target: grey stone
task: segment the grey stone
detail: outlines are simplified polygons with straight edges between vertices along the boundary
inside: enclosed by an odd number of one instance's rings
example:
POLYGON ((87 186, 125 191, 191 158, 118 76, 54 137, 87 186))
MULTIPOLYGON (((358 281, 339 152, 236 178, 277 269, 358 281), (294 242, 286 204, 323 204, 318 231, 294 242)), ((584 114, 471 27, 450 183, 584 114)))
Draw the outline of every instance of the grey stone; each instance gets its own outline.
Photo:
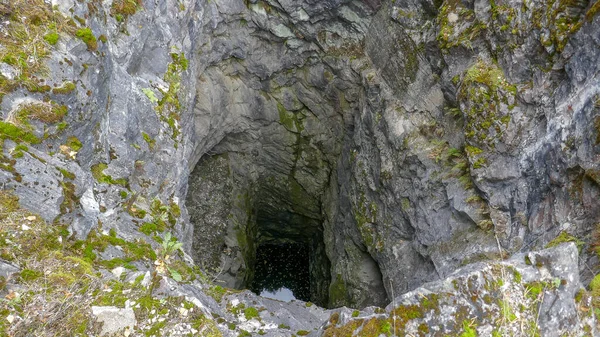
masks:
POLYGON ((98 322, 103 323, 101 332, 100 333, 101 336, 110 335, 128 330, 132 330, 137 323, 134 311, 130 308, 123 309, 111 306, 92 306, 92 314, 98 322))
POLYGON ((20 268, 2 260, 0 260, 0 276, 6 279, 10 277, 16 273, 20 271, 20 268))

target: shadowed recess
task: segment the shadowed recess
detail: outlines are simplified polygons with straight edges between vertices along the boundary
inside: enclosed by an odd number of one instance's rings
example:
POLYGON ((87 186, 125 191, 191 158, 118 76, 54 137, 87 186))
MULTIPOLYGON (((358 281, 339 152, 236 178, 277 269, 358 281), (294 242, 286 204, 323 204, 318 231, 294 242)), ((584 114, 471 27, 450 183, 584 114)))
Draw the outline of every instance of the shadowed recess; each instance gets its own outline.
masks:
POLYGON ((249 288, 254 292, 260 295, 264 290, 273 293, 282 288, 286 288, 292 291, 294 298, 305 301, 310 301, 309 249, 307 245, 303 243, 284 243, 282 244, 265 244, 258 246, 254 274, 254 279, 249 288))

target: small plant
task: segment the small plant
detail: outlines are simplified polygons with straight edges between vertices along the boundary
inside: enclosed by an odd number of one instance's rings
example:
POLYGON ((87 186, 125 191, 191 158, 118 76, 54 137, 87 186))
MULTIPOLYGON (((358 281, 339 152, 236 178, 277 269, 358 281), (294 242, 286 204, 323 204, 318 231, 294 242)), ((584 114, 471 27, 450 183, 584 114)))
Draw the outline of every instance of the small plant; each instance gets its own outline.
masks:
POLYGON ((76 87, 75 83, 71 82, 65 82, 61 87, 55 88, 52 90, 53 94, 68 94, 72 92, 76 89, 76 87))
POLYGON ((260 318, 259 313, 257 309, 253 307, 248 307, 244 309, 244 315, 247 320, 249 320, 255 318, 260 318))
POLYGON ((66 145, 76 152, 80 150, 83 146, 83 145, 80 140, 76 137, 75 136, 71 136, 67 138, 66 145))
POLYGON ((170 275, 174 280, 179 282, 183 279, 181 275, 178 271, 174 269, 169 267, 170 260, 172 255, 179 251, 183 252, 182 248, 183 244, 177 241, 177 238, 173 237, 171 233, 167 232, 163 238, 161 250, 155 263, 156 267, 156 272, 159 274, 164 274, 168 271, 170 275))
POLYGON ((463 328, 464 332, 459 336, 462 337, 477 337, 478 335, 477 331, 474 326, 473 322, 467 321, 469 320, 464 320, 462 326, 463 324, 463 328))
POLYGON ((97 40, 92 31, 90 28, 82 28, 78 30, 77 29, 76 36, 84 42, 87 46, 88 50, 93 51, 97 50, 97 40))
POLYGON ((126 16, 135 14, 138 8, 141 4, 141 0, 114 0, 111 7, 111 14, 116 15, 126 16))
POLYGON ((149 136, 147 133, 143 132, 142 131, 142 135, 144 139, 148 145, 149 149, 152 150, 154 149, 156 142, 156 140, 149 136))
POLYGON ((46 42, 51 45, 56 45, 56 42, 57 44, 59 38, 59 34, 55 32, 54 32, 46 34, 44 37, 43 37, 46 42))

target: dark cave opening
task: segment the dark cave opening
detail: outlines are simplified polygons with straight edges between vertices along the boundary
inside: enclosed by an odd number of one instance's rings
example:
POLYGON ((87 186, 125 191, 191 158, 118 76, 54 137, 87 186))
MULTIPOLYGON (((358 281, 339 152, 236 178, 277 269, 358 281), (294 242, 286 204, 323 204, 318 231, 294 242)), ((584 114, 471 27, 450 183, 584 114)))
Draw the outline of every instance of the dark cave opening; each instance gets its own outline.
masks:
MULTIPOLYGON (((320 219, 315 219, 291 212, 270 212, 269 208, 258 209, 256 219, 254 245, 253 261, 248 261, 250 272, 245 287, 256 293, 281 300, 297 299, 304 301, 310 301, 322 306, 327 306, 330 278, 330 262, 325 252, 325 244, 323 238, 323 229, 320 219), (278 295, 278 290, 283 293, 283 297, 278 295)), ((260 206, 261 202, 257 202, 256 206, 260 206)))
POLYGON ((310 287, 309 260, 309 254, 308 245, 304 243, 280 243, 276 244, 264 244, 257 247, 253 281, 249 288, 254 292, 260 295, 268 294, 274 298, 282 300, 290 297, 285 290, 289 290, 293 294, 293 298, 305 301, 311 301, 310 287))
POLYGON ((203 157, 196 165, 190 176, 186 204, 193 230, 192 255, 197 264, 215 278, 216 283, 228 288, 251 290, 259 294, 264 290, 273 291, 284 288, 293 293, 296 299, 312 302, 323 307, 328 305, 331 276, 331 265, 326 249, 320 196, 311 194, 290 175, 283 175, 275 171, 265 171, 263 176, 252 176, 247 156, 235 153, 226 153, 203 157))

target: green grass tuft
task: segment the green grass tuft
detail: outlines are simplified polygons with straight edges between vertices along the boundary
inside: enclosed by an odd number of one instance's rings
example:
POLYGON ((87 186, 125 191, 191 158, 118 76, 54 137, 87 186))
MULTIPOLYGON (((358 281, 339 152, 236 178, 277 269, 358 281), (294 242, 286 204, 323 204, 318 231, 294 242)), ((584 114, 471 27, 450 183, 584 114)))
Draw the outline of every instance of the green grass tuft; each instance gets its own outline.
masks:
POLYGON ((53 32, 45 35, 44 34, 44 39, 48 44, 52 45, 56 45, 59 39, 59 34, 55 32, 53 32))
POLYGON ((78 30, 77 29, 76 36, 84 42, 87 46, 88 50, 93 51, 97 50, 97 40, 92 31, 90 28, 82 28, 78 30))

